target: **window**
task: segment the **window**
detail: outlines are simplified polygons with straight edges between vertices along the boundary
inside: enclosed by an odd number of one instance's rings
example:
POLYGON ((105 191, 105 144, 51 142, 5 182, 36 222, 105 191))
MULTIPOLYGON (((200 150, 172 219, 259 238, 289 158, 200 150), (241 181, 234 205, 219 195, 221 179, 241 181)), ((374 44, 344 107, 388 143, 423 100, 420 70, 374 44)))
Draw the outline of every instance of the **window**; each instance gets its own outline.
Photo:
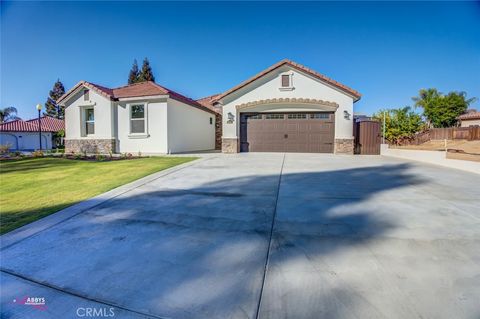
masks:
POLYGON ((288 119, 305 119, 307 118, 306 114, 288 114, 288 119))
POLYGON ((291 86, 290 83, 290 75, 282 75, 281 78, 281 86, 285 88, 285 87, 289 87, 291 86))
POLYGON ((85 109, 85 129, 86 135, 91 135, 95 133, 95 128, 94 113, 94 109, 92 108, 88 108, 90 109, 85 109))
POLYGON ((267 114, 265 118, 266 119, 284 119, 284 114, 267 114))
POLYGON ((87 88, 83 93, 84 101, 89 101, 89 91, 87 88))
POLYGON ((313 113, 315 114, 310 114, 310 118, 313 119, 328 119, 330 118, 330 114, 328 113, 313 113))
POLYGON ((248 119, 262 119, 262 115, 260 114, 256 114, 254 115, 250 115, 249 114, 248 119))
POLYGON ((143 104, 135 104, 130 106, 130 133, 135 134, 141 133, 145 133, 145 105, 143 104))
POLYGON ((213 120, 211 116, 209 120, 210 124, 211 126, 213 124, 213 120))

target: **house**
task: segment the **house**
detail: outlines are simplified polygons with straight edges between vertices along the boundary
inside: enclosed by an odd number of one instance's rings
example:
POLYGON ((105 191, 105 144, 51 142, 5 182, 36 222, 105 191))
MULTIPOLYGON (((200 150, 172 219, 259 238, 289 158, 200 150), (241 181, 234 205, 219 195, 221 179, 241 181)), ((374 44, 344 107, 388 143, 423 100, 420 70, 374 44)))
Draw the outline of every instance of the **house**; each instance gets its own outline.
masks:
POLYGON ((216 149, 221 148, 224 153, 249 152, 312 152, 353 154, 353 104, 361 98, 360 93, 311 69, 289 60, 283 60, 225 92, 203 98, 195 101, 153 82, 144 82, 113 89, 82 81, 60 98, 57 104, 66 106, 66 151, 170 153, 216 149))
MULTIPOLYGON (((0 124, 0 145, 10 145, 10 150, 19 151, 31 151, 40 149, 40 139, 39 135, 38 118, 26 121, 20 120, 16 120, 0 124)), ((55 133, 65 130, 64 121, 62 120, 46 116, 40 118, 41 127, 42 149, 47 150, 51 149, 56 146, 55 133)))
POLYGON ((457 118, 460 122, 460 127, 479 126, 480 126, 480 112, 479 112, 475 110, 470 110, 470 111, 457 117, 457 118))
POLYGON ((304 152, 339 153, 353 154, 354 145, 353 134, 353 104, 361 98, 360 93, 311 69, 289 60, 283 60, 227 91, 212 98, 211 105, 222 110, 222 150, 227 153, 244 152, 304 152))
POLYGON ((111 89, 82 80, 58 100, 57 104, 65 106, 66 131, 65 142, 66 152, 111 153, 139 152, 151 154, 161 154, 194 151, 210 150, 215 148, 215 124, 217 113, 209 108, 172 90, 168 89, 153 82, 143 82, 111 89))

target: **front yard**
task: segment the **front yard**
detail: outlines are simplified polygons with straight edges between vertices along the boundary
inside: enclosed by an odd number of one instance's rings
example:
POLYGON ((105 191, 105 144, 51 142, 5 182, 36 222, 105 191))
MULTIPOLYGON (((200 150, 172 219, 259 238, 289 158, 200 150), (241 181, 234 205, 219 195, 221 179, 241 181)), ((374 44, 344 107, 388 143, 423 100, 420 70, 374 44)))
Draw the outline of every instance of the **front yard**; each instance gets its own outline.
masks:
POLYGON ((2 234, 51 214, 64 208, 145 176, 196 159, 191 157, 150 157, 130 160, 99 162, 94 162, 56 158, 37 158, 0 162, 0 233, 2 234))

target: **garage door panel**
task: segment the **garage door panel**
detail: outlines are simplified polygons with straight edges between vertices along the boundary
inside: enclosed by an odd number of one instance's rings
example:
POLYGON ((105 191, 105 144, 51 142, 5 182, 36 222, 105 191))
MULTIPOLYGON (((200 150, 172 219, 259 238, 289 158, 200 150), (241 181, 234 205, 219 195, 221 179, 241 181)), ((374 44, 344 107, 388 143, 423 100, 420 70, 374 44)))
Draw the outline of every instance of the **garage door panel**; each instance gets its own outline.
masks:
POLYGON ((261 152, 310 152, 333 153, 334 129, 334 113, 297 113, 293 114, 289 113, 284 114, 274 113, 270 114, 242 114, 241 119, 241 139, 242 151, 261 152))

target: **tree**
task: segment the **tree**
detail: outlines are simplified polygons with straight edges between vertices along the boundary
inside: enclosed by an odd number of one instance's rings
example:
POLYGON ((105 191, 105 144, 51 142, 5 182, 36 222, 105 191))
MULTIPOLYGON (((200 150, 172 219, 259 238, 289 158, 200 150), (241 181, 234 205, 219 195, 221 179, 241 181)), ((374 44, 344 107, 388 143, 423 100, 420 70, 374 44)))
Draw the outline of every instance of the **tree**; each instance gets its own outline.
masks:
POLYGON ((2 123, 6 122, 20 119, 21 118, 17 116, 18 111, 17 110, 15 107, 5 107, 7 108, 0 109, 0 123, 2 123))
POLYGON ((132 66, 132 70, 131 68, 128 79, 128 84, 131 84, 139 82, 138 80, 139 76, 139 71, 137 61, 135 58, 132 66))
POLYGON ((428 89, 421 89, 418 96, 412 98, 415 103, 415 106, 423 108, 423 113, 429 124, 431 126, 438 128, 455 126, 457 122, 457 117, 462 114, 468 109, 469 105, 476 101, 476 98, 467 99, 467 94, 464 92, 451 92, 445 95, 434 88, 428 89))
POLYGON ((138 77, 139 82, 148 81, 152 81, 154 82, 155 80, 148 58, 143 59, 143 63, 141 71, 138 77))
POLYGON ((65 94, 65 90, 64 86, 58 78, 54 85, 52 90, 50 90, 49 95, 45 104, 45 110, 47 110, 43 113, 54 118, 63 119, 64 117, 64 107, 62 106, 57 105, 56 102, 59 98, 65 94))
POLYGON ((416 133, 420 131, 424 128, 424 123, 420 115, 416 113, 408 106, 396 109, 389 109, 381 110, 373 115, 373 118, 377 119, 383 123, 383 117, 385 111, 385 139, 391 143, 398 144, 401 140, 411 138, 416 133))

